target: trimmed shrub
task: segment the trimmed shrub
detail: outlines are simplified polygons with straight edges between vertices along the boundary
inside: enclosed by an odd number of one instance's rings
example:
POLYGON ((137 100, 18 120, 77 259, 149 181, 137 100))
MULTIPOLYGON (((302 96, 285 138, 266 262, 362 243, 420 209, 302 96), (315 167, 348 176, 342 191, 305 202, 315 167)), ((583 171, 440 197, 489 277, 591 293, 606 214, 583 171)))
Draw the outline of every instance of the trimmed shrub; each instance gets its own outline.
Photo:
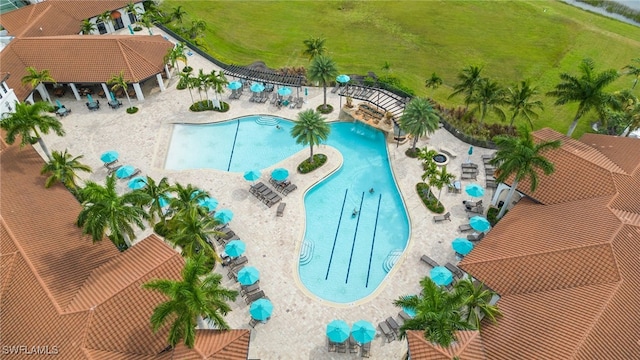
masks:
POLYGON ((320 104, 316 109, 319 113, 324 114, 328 114, 332 112, 333 110, 333 108, 330 104, 326 104, 326 109, 323 104, 320 104))
POLYGON ((301 163, 299 164, 297 168, 299 173, 304 174, 308 173, 318 168, 324 164, 325 164, 327 160, 327 156, 323 154, 314 154, 312 162, 309 162, 307 158, 301 163))
POLYGON ((133 28, 134 32, 138 32, 142 30, 143 28, 140 26, 136 26, 133 28))
POLYGON ((133 114, 137 113, 139 109, 136 107, 129 107, 131 108, 127 108, 126 111, 129 114, 133 114))
MULTIPOLYGON (((499 220, 497 217, 501 208, 491 207, 490 207, 487 212, 487 219, 492 227, 496 225, 499 220)), ((505 216, 508 212, 508 209, 505 213, 505 216)))
POLYGON ((221 109, 216 108, 214 107, 212 102, 210 101, 204 100, 202 101, 198 101, 191 105, 189 109, 194 112, 208 111, 227 112, 230 108, 229 104, 225 102, 220 102, 221 108, 221 109))
POLYGON ((416 184, 416 190, 421 198, 426 207, 431 211, 435 213, 440 214, 444 213, 445 209, 443 204, 437 200, 436 196, 431 191, 426 183, 422 182, 416 184))
POLYGON ((193 68, 190 66, 185 66, 182 70, 182 72, 189 73, 193 71, 193 68))

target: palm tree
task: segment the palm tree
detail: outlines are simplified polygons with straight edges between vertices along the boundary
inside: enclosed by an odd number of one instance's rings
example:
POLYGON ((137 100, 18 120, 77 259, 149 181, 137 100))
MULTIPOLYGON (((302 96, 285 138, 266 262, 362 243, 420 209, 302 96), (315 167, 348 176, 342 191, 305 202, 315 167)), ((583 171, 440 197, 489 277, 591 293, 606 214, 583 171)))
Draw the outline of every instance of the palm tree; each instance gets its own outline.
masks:
POLYGON ((184 186, 180 183, 176 183, 168 189, 177 195, 170 200, 170 207, 173 212, 178 212, 192 208, 200 208, 198 204, 210 195, 207 192, 195 187, 191 184, 184 186))
POLYGON ((533 127, 533 120, 538 118, 538 115, 535 111, 536 108, 543 110, 544 108, 543 103, 539 100, 532 100, 533 97, 539 94, 537 86, 531 86, 529 80, 522 81, 513 88, 508 88, 508 93, 506 97, 506 103, 512 112, 512 115, 510 121, 510 126, 513 126, 514 121, 517 117, 521 117, 527 120, 532 129, 533 127))
POLYGON ((404 296, 394 301, 394 305, 400 307, 406 307, 414 309, 416 313, 415 317, 406 321, 400 328, 400 337, 404 339, 407 330, 423 330, 426 339, 444 347, 448 347, 455 339, 455 331, 473 329, 472 325, 463 319, 461 312, 464 303, 464 299, 461 292, 450 292, 434 283, 428 276, 419 281, 422 289, 421 295, 404 296))
POLYGON ((480 113, 480 119, 479 126, 482 127, 485 116, 490 111, 497 115, 502 121, 506 118, 505 114, 500 106, 506 104, 506 96, 504 91, 497 82, 487 79, 483 79, 477 84, 477 88, 471 98, 471 102, 477 105, 471 110, 471 114, 478 112, 480 113))
POLYGON ((554 90, 547 93, 547 95, 556 97, 555 105, 562 105, 573 102, 578 102, 578 109, 573 121, 568 130, 567 136, 571 136, 577 125, 580 118, 586 113, 593 109, 597 110, 599 114, 603 113, 605 105, 609 102, 610 96, 604 92, 604 88, 617 79, 619 75, 617 71, 613 69, 606 70, 600 73, 594 72, 595 64, 593 60, 588 58, 582 60, 579 69, 581 73, 580 78, 566 73, 559 74, 562 82, 556 85, 554 90))
MULTIPOLYGON (((110 10, 106 10, 106 11, 97 16, 97 19, 103 22, 105 25, 110 24, 112 25, 112 22, 113 20, 111 16, 111 12, 110 10)), ((108 27, 107 30, 108 31, 109 31, 108 27)))
POLYGON ((316 55, 313 59, 310 67, 307 72, 308 77, 312 81, 317 81, 322 83, 323 87, 324 94, 324 98, 323 109, 327 108, 326 98, 327 96, 326 91, 327 83, 335 79, 338 74, 335 62, 331 58, 321 55, 316 55))
POLYGON ((223 93, 228 82, 222 70, 216 73, 215 69, 214 71, 213 69, 209 75, 209 82, 212 89, 216 95, 216 99, 218 98, 218 94, 219 94, 223 93))
POLYGON ((170 16, 172 20, 177 22, 177 23, 181 25, 183 24, 183 21, 184 17, 188 14, 182 8, 182 6, 178 6, 173 8, 170 16))
POLYGON ((156 16, 151 12, 146 12, 141 15, 139 20, 145 27, 148 31, 149 35, 153 35, 151 28, 153 27, 153 24, 156 16))
POLYGON ((160 204, 160 199, 164 199, 167 203, 169 199, 167 195, 171 188, 167 178, 163 177, 157 184, 154 179, 147 177, 146 180, 146 186, 143 188, 135 191, 147 194, 144 198, 145 202, 144 204, 149 206, 148 212, 151 225, 154 225, 156 221, 156 217, 163 221, 165 220, 165 214, 160 204))
POLYGON ((325 54, 327 50, 326 51, 325 45, 326 39, 321 38, 317 37, 313 37, 303 41, 305 48, 303 51, 303 55, 307 56, 310 61, 317 57, 325 54))
POLYGON ((413 136, 412 150, 415 151, 418 138, 427 134, 431 134, 438 129, 440 119, 436 111, 427 99, 419 97, 415 97, 406 105, 405 110, 399 120, 400 129, 413 136))
MULTIPOLYGON (((39 85, 45 82, 51 82, 55 84, 56 82, 50 74, 49 70, 45 70, 39 71, 34 67, 29 66, 25 70, 29 73, 21 78, 22 85, 29 84, 34 91, 39 85)), ((45 86, 43 86, 47 101, 51 101, 48 93, 45 86)))
POLYGON ((447 98, 451 98, 459 94, 464 94, 465 96, 464 103, 465 101, 465 110, 467 109, 472 100, 473 95, 476 90, 477 86, 481 79, 482 79, 480 75, 483 67, 473 66, 466 66, 458 76, 459 84, 454 85, 452 94, 447 98))
POLYGON ((138 21, 138 14, 139 16, 138 10, 135 3, 131 2, 127 4, 125 8, 128 14, 133 14, 135 20, 134 23, 138 21))
POLYGON ((626 69, 625 74, 630 76, 634 76, 635 78, 633 82, 632 89, 634 89, 640 79, 640 63, 640 58, 634 58, 636 59, 632 59, 632 61, 637 62, 639 65, 637 66, 633 64, 626 65, 623 69, 626 69))
POLYGON ((183 257, 190 258, 194 257, 200 254, 206 255, 207 258, 212 258, 220 262, 221 260, 212 247, 208 243, 208 237, 221 234, 215 228, 222 224, 213 217, 209 216, 201 211, 200 206, 192 207, 178 211, 167 223, 168 234, 165 238, 175 246, 180 246, 183 257))
POLYGON ((37 141, 49 160, 53 159, 42 138, 40 133, 47 134, 52 131, 59 136, 64 136, 65 132, 60 121, 56 118, 45 113, 49 109, 49 104, 42 102, 37 102, 33 104, 25 103, 15 103, 15 113, 10 113, 0 121, 0 128, 6 131, 5 141, 11 146, 19 135, 21 139, 20 147, 29 144, 33 144, 37 141))
POLYGON ((519 131, 520 136, 516 137, 501 135, 494 137, 494 141, 498 149, 494 157, 491 162, 497 169, 497 174, 496 181, 503 182, 508 178, 513 175, 514 179, 503 206, 497 217, 499 220, 504 214, 520 181, 527 178, 531 181, 530 189, 531 193, 535 192, 538 184, 538 171, 542 171, 545 175, 549 175, 554 172, 554 165, 544 156, 543 152, 549 149, 557 148, 561 145, 561 141, 547 141, 535 143, 531 133, 524 128, 519 131))
POLYGON ((198 76, 197 75, 198 83, 197 81, 198 86, 198 90, 200 93, 200 87, 204 90, 207 102, 209 105, 208 90, 211 86, 209 74, 204 73, 203 69, 199 69, 198 76))
POLYGON ((425 87, 428 88, 435 90, 440 86, 443 84, 443 80, 434 72, 433 72, 430 78, 426 79, 425 82, 425 87))
POLYGON ((485 287, 483 283, 475 283, 470 276, 456 282, 454 286, 455 290, 462 293, 464 305, 466 309, 466 321, 475 327, 473 328, 480 330, 481 326, 481 321, 483 317, 488 317, 491 321, 495 323, 498 316, 502 315, 497 306, 490 303, 496 293, 485 287))
POLYGON ((78 178, 77 171, 91 172, 92 168, 87 165, 80 163, 79 161, 83 156, 81 155, 74 158, 65 148, 64 152, 53 151, 51 160, 44 164, 41 170, 41 175, 50 174, 50 175, 45 182, 45 188, 49 188, 55 183, 60 182, 75 194, 77 188, 76 179, 78 178))
POLYGON ((190 39, 194 39, 202 37, 204 32, 207 28, 207 24, 204 20, 200 19, 192 20, 192 24, 188 31, 187 31, 190 39))
POLYGON ((96 25, 90 21, 86 19, 84 19, 82 23, 81 28, 80 30, 83 35, 87 35, 92 33, 92 32, 97 30, 96 25))
POLYGON ((107 177, 105 187, 89 180, 84 188, 80 190, 80 195, 83 200, 82 208, 77 220, 77 226, 83 228, 83 233, 91 235, 94 242, 101 241, 107 233, 109 238, 121 251, 127 248, 135 235, 133 225, 137 226, 141 230, 145 228, 143 221, 149 217, 139 204, 144 203, 145 194, 138 192, 129 192, 122 195, 117 195, 116 179, 113 174, 107 177))
POLYGON ((128 92, 128 86, 127 81, 124 76, 124 71, 121 71, 120 74, 114 75, 113 74, 111 78, 107 83, 110 85, 112 85, 111 90, 115 92, 119 89, 122 89, 126 96, 128 100, 129 105, 130 105, 129 109, 133 108, 128 92))
POLYGON ((182 280, 155 279, 143 284, 143 288, 160 292, 166 296, 168 300, 158 305, 154 310, 150 319, 153 331, 156 332, 166 324, 171 323, 168 340, 170 346, 174 347, 183 340, 186 347, 193 348, 195 341, 195 331, 199 317, 212 321, 218 329, 230 329, 224 318, 232 310, 227 302, 237 299, 238 291, 227 289, 221 286, 222 275, 212 272, 205 266, 206 260, 202 255, 196 258, 187 258, 182 273, 182 280))
POLYGON ((608 118, 606 122, 608 127, 611 127, 611 122, 620 125, 622 131, 613 132, 612 135, 620 135, 624 130, 628 130, 626 136, 629 136, 632 131, 640 127, 640 100, 635 96, 631 90, 627 89, 622 91, 615 93, 611 105, 611 109, 607 113, 608 118))
POLYGON ((180 76, 179 84, 184 84, 188 88, 192 102, 193 103, 195 102, 194 101, 192 93, 192 89, 194 85, 194 78, 191 73, 192 72, 179 72, 179 78, 180 76))
POLYGON ((178 61, 182 61, 186 67, 187 63, 187 58, 185 54, 184 55, 185 45, 183 42, 178 42, 173 48, 169 50, 165 56, 165 62, 169 63, 171 66, 176 68, 179 74, 180 70, 178 65, 178 61))
POLYGON ((438 203, 441 195, 441 192, 444 186, 451 184, 456 178, 455 174, 447 172, 446 166, 442 166, 441 170, 436 170, 435 174, 431 177, 429 182, 430 186, 435 186, 439 191, 437 199, 438 203))
POLYGON ((298 118, 291 130, 291 136, 295 138, 297 144, 308 145, 310 146, 310 154, 309 163, 313 163, 313 146, 318 145, 327 140, 331 130, 329 124, 325 122, 325 118, 323 117, 317 112, 311 109, 309 109, 299 113, 298 118))

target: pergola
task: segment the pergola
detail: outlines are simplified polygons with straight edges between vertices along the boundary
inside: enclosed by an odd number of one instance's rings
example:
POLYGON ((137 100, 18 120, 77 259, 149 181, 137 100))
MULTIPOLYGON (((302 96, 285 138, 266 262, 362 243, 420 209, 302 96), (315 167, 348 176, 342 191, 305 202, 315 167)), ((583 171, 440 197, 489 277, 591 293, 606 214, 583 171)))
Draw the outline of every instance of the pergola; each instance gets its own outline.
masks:
POLYGON ((274 72, 259 70, 237 65, 229 65, 224 68, 225 75, 227 75, 252 81, 271 83, 277 85, 296 87, 300 87, 304 84, 305 78, 299 75, 295 75, 281 74, 274 72))

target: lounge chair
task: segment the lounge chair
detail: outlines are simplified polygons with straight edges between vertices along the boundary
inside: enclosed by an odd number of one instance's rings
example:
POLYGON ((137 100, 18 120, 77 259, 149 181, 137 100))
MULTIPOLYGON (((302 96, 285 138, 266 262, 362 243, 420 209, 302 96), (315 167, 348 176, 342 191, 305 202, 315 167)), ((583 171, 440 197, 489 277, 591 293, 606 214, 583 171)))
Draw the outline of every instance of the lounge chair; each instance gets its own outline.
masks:
POLYGON ((260 291, 259 283, 257 281, 256 283, 246 286, 241 286, 241 289, 240 294, 243 296, 249 296, 254 293, 258 291, 260 291))
POLYGON ((394 333, 397 338, 399 335, 399 331, 400 327, 393 317, 388 317, 385 321, 394 333))
POLYGON ((476 202, 472 201, 464 200, 463 203, 466 207, 467 209, 473 207, 481 206, 483 202, 482 200, 474 201, 476 202))
POLYGON ((279 217, 282 217, 283 215, 284 210, 286 206, 286 203, 282 202, 278 205, 277 212, 277 214, 275 214, 279 217))
POLYGON ((327 348, 328 352, 336 352, 336 343, 333 342, 329 340, 328 336, 327 338, 327 348))
POLYGON ((353 337, 353 336, 350 335, 348 341, 349 352, 352 353, 357 353, 358 351, 358 344, 353 337))
POLYGON ((370 356, 371 342, 370 342, 363 344, 361 347, 361 351, 360 356, 364 358, 369 358, 370 356))
POLYGON ((477 169, 478 167, 478 165, 474 163, 463 163, 462 166, 463 170, 465 168, 470 168, 477 169))
POLYGON ((471 173, 465 173, 463 172, 461 176, 461 179, 466 180, 477 180, 477 172, 471 173))
POLYGON ((296 104, 295 106, 297 109, 301 109, 303 105, 304 101, 303 98, 299 97, 301 98, 298 98, 298 99, 295 104, 296 104))
POLYGON ((248 258, 247 260, 246 256, 240 256, 240 257, 232 259, 229 263, 229 266, 234 267, 234 266, 238 266, 239 264, 243 264, 248 262, 248 258))
POLYGON ((473 228, 468 224, 463 224, 458 227, 458 229, 461 233, 462 232, 473 230, 473 228))
POLYGON ((249 327, 250 325, 253 329, 259 322, 260 324, 260 321, 253 318, 252 317, 249 323, 249 327))
POLYGON ((467 236, 467 239, 470 241, 479 241, 483 239, 484 237, 484 233, 480 233, 478 234, 471 234, 467 236))
POLYGON ((336 349, 338 353, 346 353, 347 351, 347 347, 346 340, 345 342, 339 343, 336 344, 336 349))
POLYGON ((481 215, 484 214, 484 207, 480 205, 480 206, 471 207, 467 207, 466 210, 469 214, 474 214, 474 216, 477 214, 481 215))
POLYGON ((451 221, 450 216, 451 216, 450 212, 448 212, 443 215, 437 215, 433 216, 434 223, 435 222, 439 222, 447 220, 451 221))
POLYGON ((289 184, 281 191, 285 196, 289 194, 291 192, 297 189, 297 185, 293 184, 289 184))
POLYGON ((378 326, 382 332, 385 336, 388 342, 395 340, 395 335, 394 333, 389 326, 386 321, 385 321, 378 323, 378 326))
POLYGON ((462 270, 456 266, 450 263, 446 263, 445 265, 445 269, 446 268, 453 273, 456 278, 460 279, 464 277, 464 274, 462 270))
POLYGON ((266 202, 265 203, 269 208, 273 206, 275 204, 281 201, 282 199, 280 196, 274 193, 275 195, 276 196, 270 199, 266 202))
POLYGON ((462 170, 463 173, 473 174, 477 174, 478 173, 478 169, 476 168, 467 167, 463 167, 462 170))
POLYGON ((121 165, 116 165, 118 166, 107 167, 108 171, 107 169, 108 175, 110 175, 116 171, 123 166, 121 165))
POLYGON ((440 265, 435 261, 426 255, 424 255, 419 259, 432 267, 436 267, 440 265))
POLYGON ((104 165, 103 166, 108 169, 112 169, 114 165, 118 162, 118 159, 116 159, 110 162, 104 163, 104 165))
POLYGON ((250 304, 255 301, 262 298, 265 298, 266 296, 264 292, 264 291, 261 290, 257 292, 250 295, 246 297, 245 302, 248 304, 250 304))
POLYGON ((122 178, 123 180, 130 179, 140 174, 141 172, 142 171, 138 168, 136 168, 133 173, 126 177, 122 178))
POLYGON ((340 87, 340 85, 338 82, 331 91, 331 93, 336 93, 340 87))
POLYGON ((233 281, 237 281, 238 272, 243 268, 245 267, 245 263, 234 267, 230 267, 229 270, 228 276, 229 278, 235 280, 233 281))
POLYGON ((412 317, 407 314, 404 310, 401 310, 398 314, 399 318, 404 322, 411 319, 412 317))

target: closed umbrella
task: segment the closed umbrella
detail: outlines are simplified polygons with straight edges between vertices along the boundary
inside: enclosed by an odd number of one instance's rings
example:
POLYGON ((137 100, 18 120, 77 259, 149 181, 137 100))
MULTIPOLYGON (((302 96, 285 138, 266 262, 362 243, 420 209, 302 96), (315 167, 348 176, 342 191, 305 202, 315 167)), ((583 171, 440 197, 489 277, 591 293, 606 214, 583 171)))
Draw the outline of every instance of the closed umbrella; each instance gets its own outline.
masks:
POLYGON ((374 326, 370 322, 363 320, 355 322, 352 328, 351 334, 356 342, 363 344, 371 342, 375 338, 376 330, 374 326))
POLYGON ((278 94, 282 96, 287 96, 291 94, 292 92, 293 91, 289 88, 287 87, 283 87, 278 90, 278 94))
POLYGON ((91 95, 89 94, 87 94, 87 99, 89 103, 94 103, 94 101, 91 95))
POLYGON ((215 214, 214 218, 223 224, 230 222, 233 217, 233 212, 230 210, 226 209, 222 209, 215 214))
POLYGON ((326 330, 326 334, 329 340, 336 343, 341 343, 347 340, 350 334, 350 330, 348 325, 345 321, 341 320, 334 320, 328 324, 326 330))
POLYGON ((225 246, 225 250, 224 250, 226 254, 232 257, 237 257, 241 255, 245 252, 246 246, 246 245, 243 241, 239 240, 234 240, 230 242, 225 246))
POLYGON ((105 163, 110 163, 115 161, 118 160, 119 155, 118 152, 112 150, 104 152, 100 157, 100 160, 104 162, 105 163))
POLYGON ((473 153, 473 146, 470 146, 469 150, 468 151, 468 156, 467 163, 470 163, 470 158, 473 153))
POLYGON ((483 197, 485 191, 483 187, 477 184, 473 183, 465 186, 465 191, 469 196, 476 197, 483 197))
POLYGON ((466 255, 472 250, 474 246, 472 242, 464 238, 457 238, 453 240, 452 244, 452 248, 458 253, 462 255, 466 255))
POLYGON ((234 81, 232 82, 231 82, 227 85, 229 89, 234 90, 236 90, 242 87, 242 83, 238 81, 234 81))
POLYGON ((272 171, 271 176, 274 180, 278 181, 282 181, 286 180, 289 175, 289 173, 287 169, 281 168, 277 168, 272 171))
POLYGON ((273 305, 268 299, 259 299, 253 302, 250 307, 250 313, 253 318, 260 321, 264 321, 268 319, 271 315, 273 310, 273 305))
POLYGON ((245 180, 251 181, 253 182, 260 178, 261 174, 260 171, 256 170, 251 170, 246 172, 245 172, 243 177, 244 177, 245 180))
POLYGON ((244 286, 248 286, 256 283, 259 279, 259 273, 258 269, 252 266, 246 266, 239 271, 237 278, 239 283, 244 286))
POLYGON ((453 275, 446 267, 438 266, 431 269, 430 273, 430 277, 436 285, 445 286, 450 285, 453 280, 453 275))
POLYGON ((62 108, 63 106, 59 100, 57 98, 56 100, 56 104, 58 108, 62 108))
POLYGON ((133 166, 129 165, 125 165, 116 170, 116 176, 121 179, 126 178, 130 176, 135 172, 135 168, 133 166))
POLYGON ((469 224, 474 230, 481 232, 485 232, 489 230, 490 229, 490 225, 489 221, 485 218, 480 216, 475 216, 470 219, 469 224))
POLYGON ((128 182, 128 187, 133 190, 141 189, 145 187, 147 185, 145 177, 135 177, 128 182))

